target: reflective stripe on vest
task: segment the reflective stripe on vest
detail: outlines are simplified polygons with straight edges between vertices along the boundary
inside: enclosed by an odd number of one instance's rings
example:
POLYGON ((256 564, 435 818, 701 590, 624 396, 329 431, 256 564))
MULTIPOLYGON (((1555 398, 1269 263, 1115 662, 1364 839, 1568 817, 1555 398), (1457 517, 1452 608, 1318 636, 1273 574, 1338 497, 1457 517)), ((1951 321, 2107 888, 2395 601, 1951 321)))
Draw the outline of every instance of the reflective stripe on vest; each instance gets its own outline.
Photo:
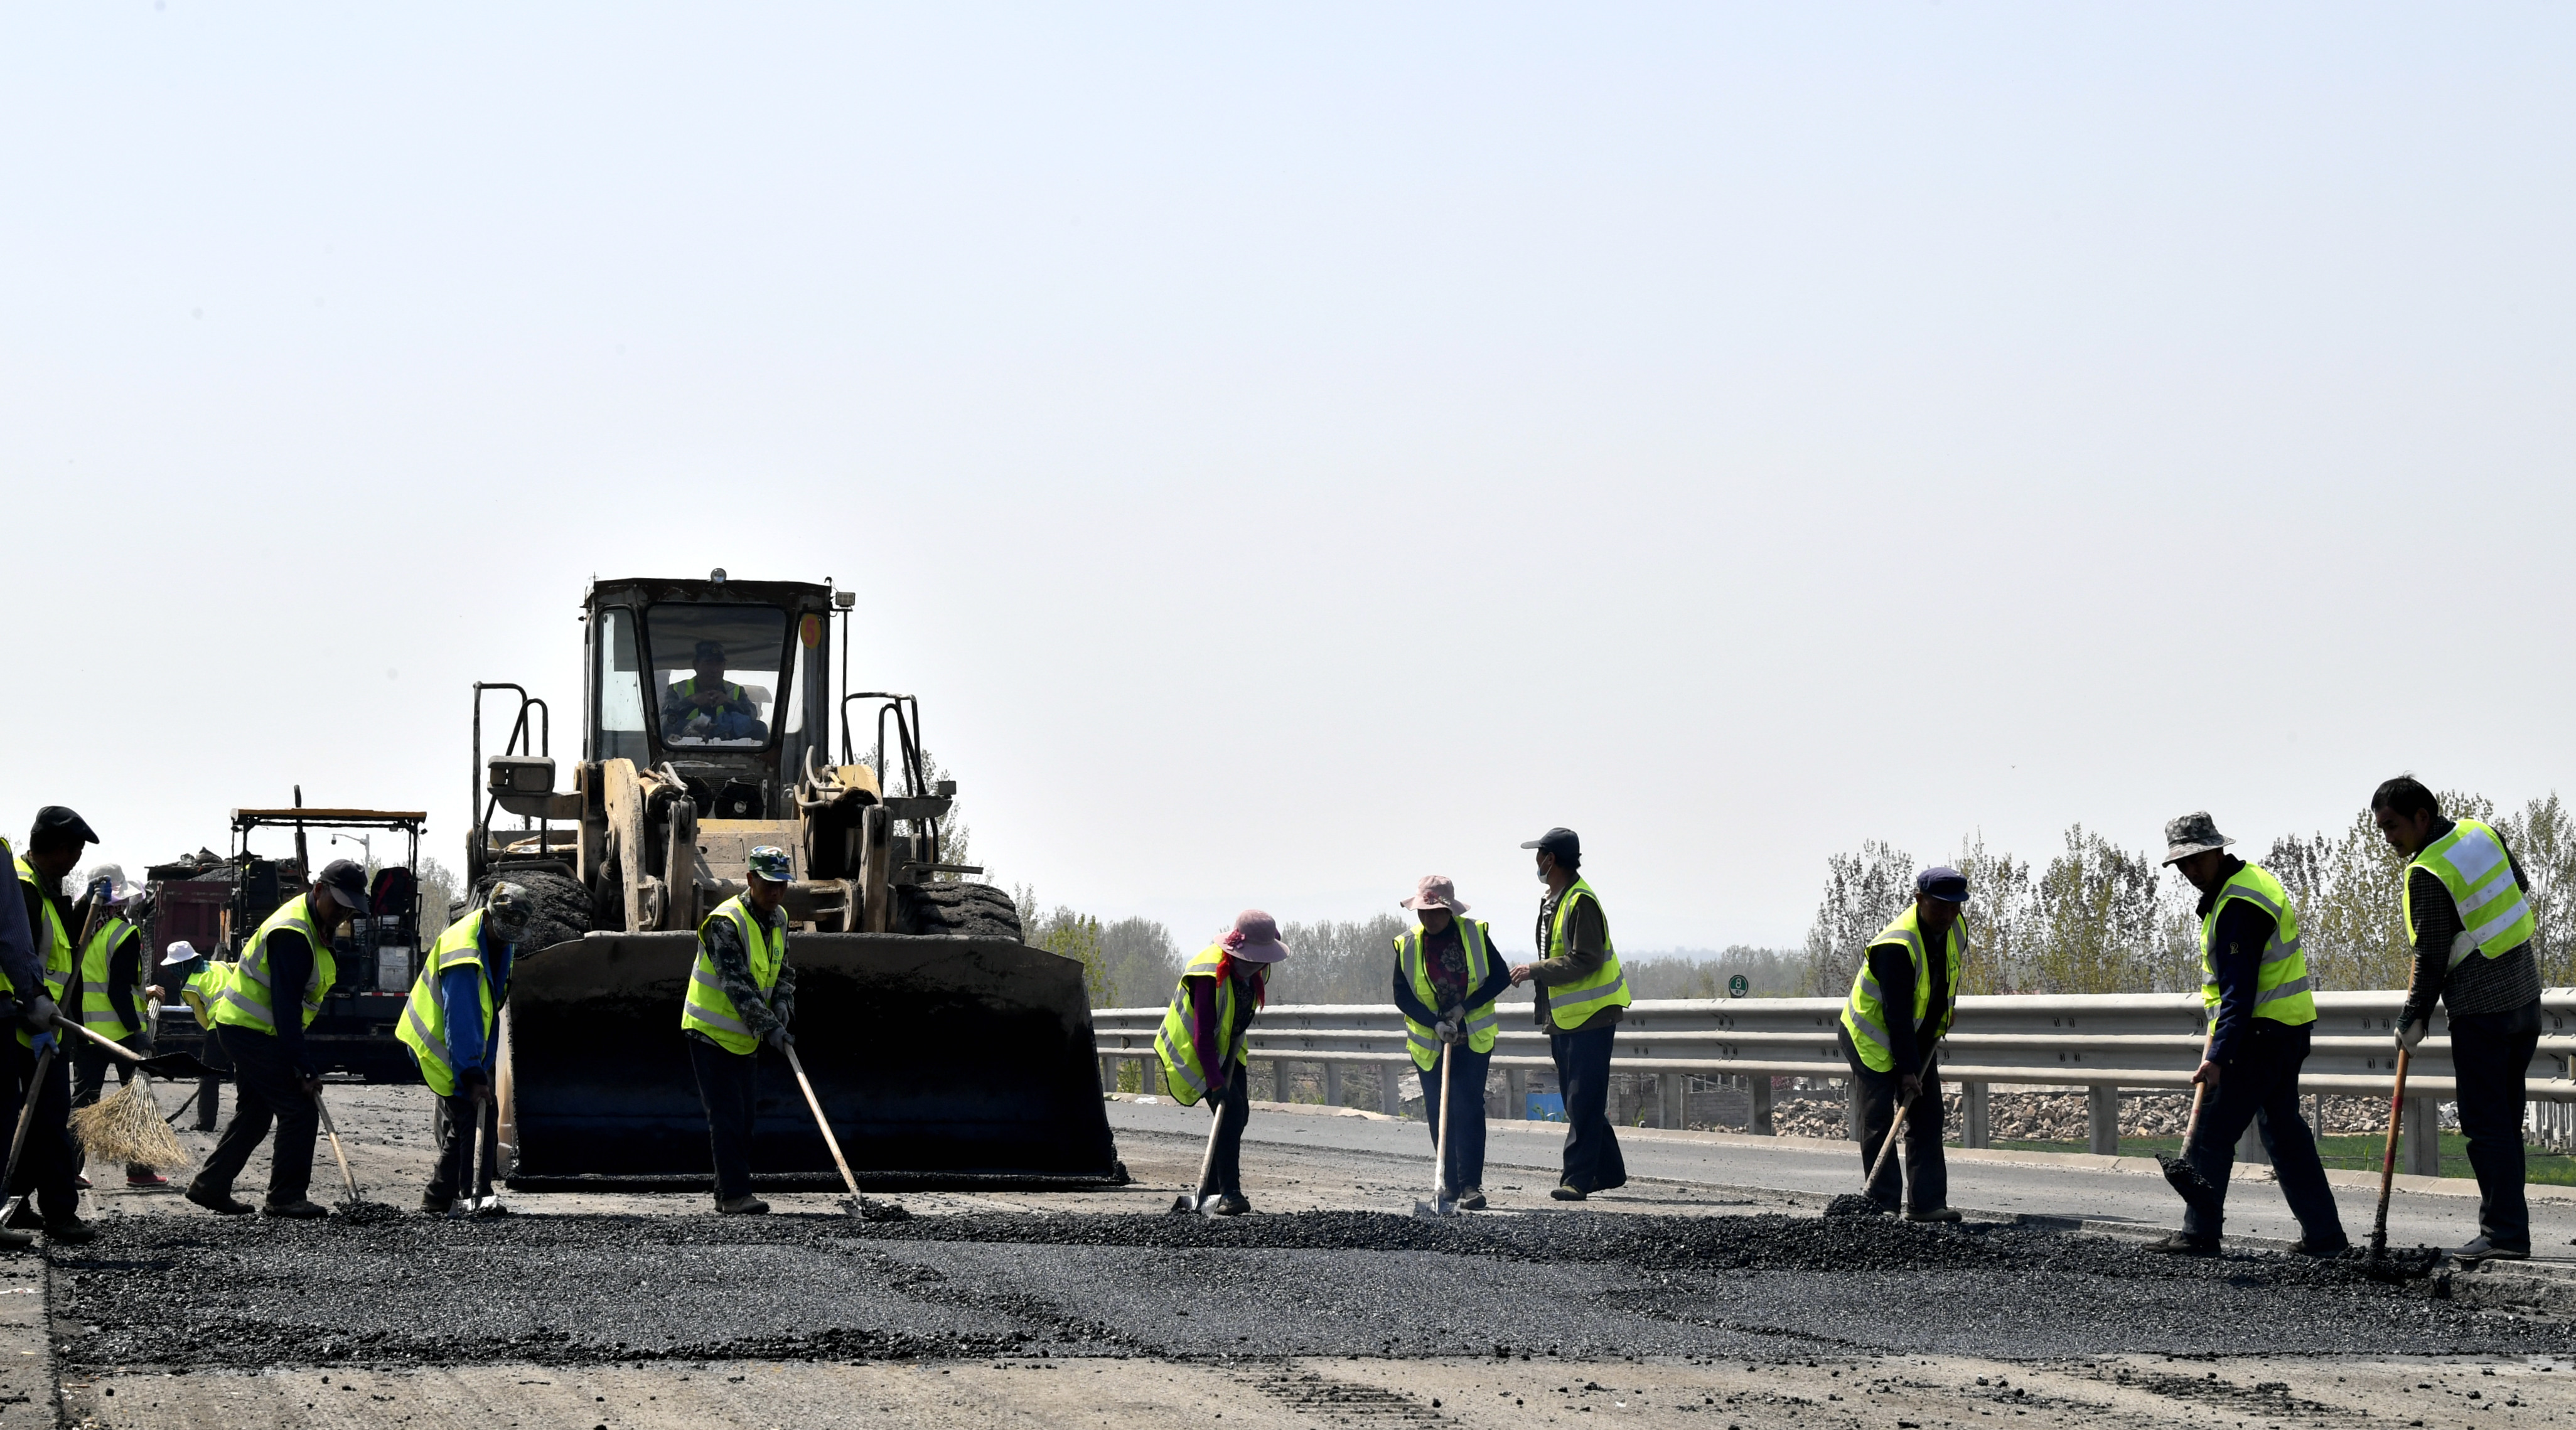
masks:
POLYGON ((229 963, 210 961, 207 967, 189 976, 179 991, 181 999, 193 1012, 201 1029, 214 1026, 213 1004, 221 995, 236 966, 229 963))
POLYGON ((275 1035, 277 1027, 272 1011, 273 995, 268 969, 268 940, 271 933, 290 929, 304 937, 313 953, 312 972, 301 994, 301 1025, 308 1028, 319 1012, 328 989, 336 980, 336 960, 328 940, 322 937, 309 916, 309 895, 300 895, 282 904, 256 930, 215 1003, 215 1022, 275 1035))
MULTIPOLYGON (((1571 1031, 1603 1006, 1628 1007, 1632 1001, 1624 980, 1624 974, 1610 939, 1605 912, 1602 916, 1604 957, 1598 968, 1582 979, 1546 987, 1551 1021, 1559 1031, 1571 1031)), ((1600 911, 1599 897, 1584 880, 1577 879, 1558 901, 1551 926, 1547 958, 1565 957, 1571 950, 1572 917, 1579 899, 1588 900, 1600 911)))
MULTIPOLYGON (((477 909, 447 928, 429 950, 412 987, 395 1036, 415 1054, 425 1082, 439 1097, 453 1096, 455 1079, 446 1036, 449 1014, 444 1004, 444 974, 463 967, 485 968, 480 939, 485 910, 477 909)), ((490 980, 478 977, 479 1013, 488 1058, 497 1030, 497 1018, 490 980)))
POLYGON ((2229 900, 2243 900, 2274 919, 2274 932, 2261 954, 2253 1016, 2293 1026, 2315 1022, 2316 1013, 2300 941, 2300 926, 2295 906, 2283 885, 2269 871, 2249 862, 2228 879, 2212 902, 2209 913, 2203 917, 2201 934, 2204 1002, 2213 1031, 2221 998, 2212 948, 2219 913, 2229 900))
MULTIPOLYGON (((121 1039, 141 1031, 140 1027, 125 1022, 114 1007, 109 979, 110 963, 116 946, 128 937, 139 937, 139 929, 120 915, 111 918, 81 953, 77 991, 77 1016, 82 1025, 111 1039, 121 1039)), ((138 952, 138 981, 130 988, 131 1002, 139 1018, 149 1019, 141 978, 142 960, 138 952)))
MULTIPOLYGON (((1177 1103, 1193 1106, 1209 1093, 1210 1083, 1200 1069, 1207 1064, 1197 1046, 1190 1016, 1189 981, 1193 976, 1211 978, 1215 985, 1215 1026, 1220 1037, 1233 1025, 1236 1009, 1236 991, 1233 978, 1221 975, 1226 951, 1222 944, 1211 944, 1194 955, 1184 970, 1155 1039, 1155 1049, 1164 1070, 1167 1086, 1177 1103)), ((1224 1058, 1214 1063, 1218 1069, 1243 1060, 1248 1048, 1248 1023, 1224 1058)))
MULTIPOLYGON (((59 1005, 66 1000, 75 969, 70 933, 63 925, 53 899, 47 896, 42 877, 21 857, 14 857, 13 861, 20 883, 36 893, 41 927, 31 927, 30 934, 37 943, 45 968, 46 995, 59 1005)), ((33 1035, 21 1024, 17 1030, 17 1038, 23 1047, 33 1047, 33 1035)))
POLYGON ((700 945, 684 1000, 681 1028, 703 1033, 725 1050, 742 1056, 755 1053, 758 1043, 724 988, 704 937, 706 929, 719 918, 730 920, 742 939, 754 988, 766 998, 776 984, 781 961, 784 935, 783 927, 766 927, 747 902, 747 895, 737 895, 717 907, 699 926, 700 945))
POLYGON ((2489 826, 2476 820, 2457 820, 2452 830, 2413 858, 2402 880, 2402 909, 2410 941, 2417 931, 2411 908, 2411 871, 2419 866, 2434 874, 2454 900, 2462 927, 2448 953, 2448 966, 2455 968, 2474 952, 2495 958, 2529 942, 2536 932, 2536 922, 2499 835, 2489 826))
MULTIPOLYGON (((1883 991, 1870 968, 1867 951, 1882 946, 1899 946, 1907 950, 1914 977, 1909 1027, 1920 1029, 1930 1010, 1929 966, 1916 904, 1911 902, 1867 945, 1840 1020, 1865 1066, 1880 1073, 1895 1071, 1892 1040, 1885 1026, 1888 1015, 1883 991)), ((1932 1034, 1935 1041, 1947 1033, 1955 1017, 1961 968, 1970 946, 1964 911, 1953 920, 1944 943, 1944 960, 1947 973, 1944 1014, 1932 1034)))
MULTIPOLYGON (((1399 968, 1423 1005, 1437 1012, 1443 1011, 1430 977, 1422 946, 1422 930, 1417 926, 1394 941, 1399 968)), ((1460 930, 1466 956, 1468 993, 1482 986, 1489 974, 1490 925, 1452 914, 1452 925, 1460 930)), ((1500 1019, 1493 1002, 1467 1011, 1468 1047, 1479 1054, 1492 1052, 1500 1019)), ((1434 1030, 1404 1015, 1409 1051, 1417 1067, 1427 1072, 1437 1064, 1441 1045, 1434 1030)))

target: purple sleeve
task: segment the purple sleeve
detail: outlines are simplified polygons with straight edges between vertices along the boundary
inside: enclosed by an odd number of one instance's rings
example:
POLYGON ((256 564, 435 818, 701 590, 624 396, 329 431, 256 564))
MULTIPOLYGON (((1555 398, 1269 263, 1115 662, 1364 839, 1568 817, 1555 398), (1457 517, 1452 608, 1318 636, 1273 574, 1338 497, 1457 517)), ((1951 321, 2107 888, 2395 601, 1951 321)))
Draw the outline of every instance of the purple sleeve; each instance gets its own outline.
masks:
POLYGON ((1218 1025, 1215 979, 1203 976, 1185 977, 1184 984, 1189 996, 1193 1046, 1197 1051, 1200 1063, 1198 1070, 1212 1093, 1223 1086, 1219 1073, 1223 1065, 1223 1050, 1217 1045, 1224 1032, 1218 1025))

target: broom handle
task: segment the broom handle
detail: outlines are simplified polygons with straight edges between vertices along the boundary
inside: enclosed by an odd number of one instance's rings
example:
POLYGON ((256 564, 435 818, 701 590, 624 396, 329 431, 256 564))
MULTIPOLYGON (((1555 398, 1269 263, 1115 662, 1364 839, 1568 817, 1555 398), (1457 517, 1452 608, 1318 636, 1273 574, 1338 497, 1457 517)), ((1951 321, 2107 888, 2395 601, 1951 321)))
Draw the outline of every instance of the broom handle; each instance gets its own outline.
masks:
POLYGON ((354 1204, 360 1201, 348 1161, 323 1097, 318 1090, 312 1096, 323 1127, 330 1142, 347 1190, 349 1201, 354 1204))
POLYGON ((801 1062, 792 1047, 783 1049, 818 1126, 851 1195, 857 1197, 860 1191, 810 1082, 801 1066, 801 1062))
POLYGON ((56 1029, 78 1034, 107 1051, 131 1063, 140 1063, 145 1059, 143 1055, 72 1020, 58 1010, 53 1025, 56 1029))
POLYGON ((36 1108, 41 1098, 47 1074, 58 1049, 50 1045, 38 1057, 11 1145, 5 1170, 0 1170, 0 1198, 4 1198, 14 1183, 16 1169, 28 1138, 36 1108))
POLYGON ((2387 1218, 2402 1121, 2404 1091, 2412 1049, 2400 1047, 2390 1105, 2390 1117, 2383 1158, 2382 1176, 2372 1235, 2373 1254, 2385 1247, 2387 1218))

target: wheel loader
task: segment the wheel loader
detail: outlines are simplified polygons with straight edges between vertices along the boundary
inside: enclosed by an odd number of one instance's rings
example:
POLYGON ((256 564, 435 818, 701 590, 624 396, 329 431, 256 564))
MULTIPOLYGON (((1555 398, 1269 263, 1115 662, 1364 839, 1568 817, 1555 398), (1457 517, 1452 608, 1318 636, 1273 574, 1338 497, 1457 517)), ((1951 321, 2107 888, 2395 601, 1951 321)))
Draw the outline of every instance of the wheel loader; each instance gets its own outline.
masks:
MULTIPOLYGON (((955 781, 930 779, 915 696, 846 689, 853 593, 804 582, 730 580, 721 568, 705 579, 595 579, 583 600, 582 756, 559 791, 547 704, 513 682, 475 684, 469 905, 504 878, 533 890, 541 912, 512 978, 500 1094, 513 1189, 694 1189, 712 1184, 708 1133, 679 1022, 702 919, 746 886, 749 850, 785 848, 795 869, 785 897, 797 1051, 856 1174, 870 1187, 1107 1184, 1125 1181, 1107 1124, 1082 969, 1077 961, 1026 945, 1012 900, 942 854, 955 781), (507 734, 485 755, 486 702, 505 710, 507 734)), ((752 1160, 759 1185, 781 1190, 838 1188, 832 1158, 783 1060, 765 1048, 752 1160)))

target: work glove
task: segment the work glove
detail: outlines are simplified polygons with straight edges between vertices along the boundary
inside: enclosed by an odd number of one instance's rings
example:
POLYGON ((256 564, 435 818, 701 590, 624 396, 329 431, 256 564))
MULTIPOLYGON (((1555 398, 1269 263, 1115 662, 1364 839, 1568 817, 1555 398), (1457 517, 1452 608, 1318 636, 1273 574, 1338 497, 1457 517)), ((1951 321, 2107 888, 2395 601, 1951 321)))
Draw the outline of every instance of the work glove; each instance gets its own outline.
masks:
POLYGON ((45 1031, 35 1034, 31 1039, 33 1050, 39 1054, 54 1050, 58 1043, 58 1034, 49 1028, 45 1031))
POLYGON ((57 1006, 52 998, 40 993, 30 1004, 26 1004, 20 1016, 31 1032, 50 1033, 59 1014, 57 1006))
POLYGON ((791 1032, 782 1024, 774 1024, 762 1036, 761 1040, 769 1046, 783 1053, 793 1047, 795 1041, 791 1032))
POLYGON ((2402 1050, 2412 1050, 2421 1042, 2429 1028, 2429 1016, 2403 1020, 2395 1030, 2394 1039, 2395 1046, 2402 1050))
POLYGON ((1461 1030, 1459 1024, 1452 1019, 1444 1018, 1434 1025, 1435 1038, 1440 1042, 1446 1044, 1457 1044, 1461 1039, 1461 1030))
POLYGON ((458 1096, 478 1096, 488 1084, 488 1076, 486 1070, 480 1067, 470 1067, 459 1071, 456 1078, 456 1090, 458 1096))

